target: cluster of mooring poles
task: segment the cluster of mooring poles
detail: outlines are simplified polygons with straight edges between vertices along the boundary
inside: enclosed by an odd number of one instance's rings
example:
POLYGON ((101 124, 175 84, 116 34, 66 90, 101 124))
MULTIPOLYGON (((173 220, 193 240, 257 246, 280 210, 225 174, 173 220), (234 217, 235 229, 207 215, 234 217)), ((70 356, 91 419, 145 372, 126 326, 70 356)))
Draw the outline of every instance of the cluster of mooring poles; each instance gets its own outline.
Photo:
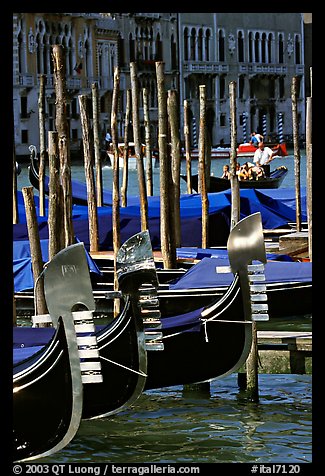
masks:
MULTIPOLYGON (((39 216, 45 216, 44 176, 47 159, 49 168, 49 201, 48 218, 49 240, 49 260, 61 249, 74 242, 72 211, 71 171, 68 121, 67 116, 67 98, 64 48, 60 45, 53 45, 53 56, 56 102, 56 131, 48 131, 48 148, 45 139, 45 75, 40 75, 39 110, 40 149, 39 184, 39 216)), ((164 268, 176 268, 176 248, 181 246, 180 193, 180 165, 181 157, 179 119, 179 98, 177 90, 170 90, 166 94, 164 75, 164 63, 159 61, 155 63, 156 71, 158 102, 158 141, 160 176, 160 223, 161 251, 164 268)), ((153 192, 150 123, 147 88, 142 89, 145 132, 146 171, 144 167, 144 151, 140 142, 139 90, 136 63, 130 62, 131 89, 127 89, 124 131, 123 179, 120 198, 119 175, 118 130, 117 125, 120 85, 120 67, 115 67, 111 117, 111 128, 113 155, 113 200, 112 209, 113 231, 113 248, 115 257, 120 245, 120 206, 127 207, 128 165, 128 146, 131 134, 131 117, 137 166, 140 200, 141 230, 148 229, 148 198, 153 192)), ((97 207, 102 206, 103 196, 99 128, 99 100, 98 85, 94 83, 91 90, 92 116, 90 118, 88 95, 78 96, 82 131, 83 152, 88 205, 90 252, 99 251, 97 207), (96 173, 94 178, 94 164, 96 173)), ((199 150, 199 190, 202 202, 202 248, 208 248, 208 227, 209 205, 208 190, 211 166, 211 145, 206 125, 206 85, 199 85, 200 115, 198 144, 199 150)), ((32 187, 23 187, 23 191, 35 284, 35 304, 38 313, 47 313, 41 277, 43 267, 36 212, 32 187)), ((231 178, 231 229, 240 220, 240 193, 236 169, 237 161, 236 82, 232 80, 229 84, 231 139, 230 166, 231 178)), ((297 102, 298 78, 294 76, 291 87, 296 191, 296 217, 297 231, 301 230, 300 161, 297 102)), ((311 185, 312 174, 311 101, 311 96, 307 100, 306 135, 307 175, 307 200, 310 260, 312 251, 312 218, 311 185)), ((258 401, 258 362, 256 324, 252 322, 253 344, 246 366, 245 385, 253 401, 258 401)), ((184 99, 184 129, 187 187, 187 193, 192 193, 191 172, 190 128, 193 127, 195 145, 197 140, 196 122, 190 123, 188 101, 184 99)), ((14 197, 13 222, 18 223, 16 162, 14 153, 13 193, 14 197)), ((243 124, 244 138, 247 133, 247 117, 245 112, 243 124)), ((280 132, 282 117, 279 112, 278 125, 280 132)), ((117 287, 116 277, 113 284, 117 287)))

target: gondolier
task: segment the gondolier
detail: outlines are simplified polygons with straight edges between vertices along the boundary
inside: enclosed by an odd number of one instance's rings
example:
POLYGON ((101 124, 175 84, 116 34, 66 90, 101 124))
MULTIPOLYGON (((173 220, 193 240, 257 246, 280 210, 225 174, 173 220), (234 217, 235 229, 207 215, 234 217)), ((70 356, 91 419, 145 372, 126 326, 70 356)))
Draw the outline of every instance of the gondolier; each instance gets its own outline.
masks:
POLYGON ((270 166, 269 164, 278 153, 278 150, 273 151, 271 148, 265 146, 263 142, 259 142, 258 147, 254 154, 253 162, 255 163, 256 167, 262 167, 264 171, 265 176, 268 177, 270 176, 270 166))

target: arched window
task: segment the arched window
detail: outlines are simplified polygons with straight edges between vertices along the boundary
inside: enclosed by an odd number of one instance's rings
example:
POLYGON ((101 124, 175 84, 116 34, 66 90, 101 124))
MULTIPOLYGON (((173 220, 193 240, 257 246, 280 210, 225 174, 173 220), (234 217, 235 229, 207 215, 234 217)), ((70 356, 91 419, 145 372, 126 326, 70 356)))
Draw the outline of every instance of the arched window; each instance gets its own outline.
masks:
POLYGON ((218 40, 219 38, 218 46, 219 60, 220 62, 224 62, 225 60, 225 43, 224 34, 222 30, 219 30, 218 40))
POLYGON ((241 75, 239 77, 239 81, 238 94, 240 99, 243 99, 244 97, 245 78, 245 76, 241 75))
POLYGON ((249 49, 249 62, 252 63, 253 61, 253 35, 251 31, 249 34, 249 41, 248 45, 249 49))
POLYGON ((240 32, 239 30, 237 39, 238 47, 238 61, 240 62, 244 62, 244 47, 243 34, 241 30, 240 32))
POLYGON ((135 42, 133 38, 132 33, 130 33, 129 36, 129 46, 130 58, 130 62, 134 62, 135 60, 135 42))
POLYGON ((255 35, 254 48, 255 58, 255 62, 260 62, 259 48, 260 42, 260 36, 258 32, 257 31, 255 35))
POLYGON ((273 62, 272 45, 273 39, 273 35, 270 33, 268 36, 268 42, 267 46, 268 56, 268 62, 271 63, 273 62))
POLYGON ((300 39, 299 35, 295 35, 295 64, 301 64, 301 50, 300 39))
POLYGON ((205 39, 205 61, 210 61, 210 35, 211 37, 210 29, 208 29, 206 30, 205 39))
POLYGON ((158 31, 156 38, 156 60, 158 61, 162 61, 163 59, 163 54, 162 41, 161 41, 159 32, 158 31))
POLYGON ((37 74, 42 74, 42 70, 41 66, 42 60, 42 47, 41 49, 42 40, 39 33, 38 33, 36 37, 36 49, 37 53, 36 57, 37 67, 37 74))
POLYGON ((177 65, 176 50, 176 43, 174 37, 174 36, 172 33, 171 40, 171 68, 173 69, 177 69, 177 65))
POLYGON ((21 74, 25 72, 24 50, 23 45, 23 39, 22 32, 20 31, 17 38, 18 42, 18 69, 21 74))
POLYGON ((191 31, 190 46, 190 58, 191 60, 195 60, 196 58, 196 47, 195 49, 196 43, 196 31, 193 27, 191 31))
POLYGON ((261 49, 261 61, 262 63, 266 63, 266 46, 267 48, 266 39, 266 34, 264 33, 262 34, 261 49))
POLYGON ((199 61, 203 61, 203 31, 200 27, 198 34, 198 59, 199 61))
POLYGON ((278 40, 278 57, 279 63, 283 63, 284 61, 284 43, 283 36, 284 35, 280 34, 278 40))
POLYGON ((184 60, 187 61, 189 60, 189 35, 188 28, 185 28, 184 31, 184 60))

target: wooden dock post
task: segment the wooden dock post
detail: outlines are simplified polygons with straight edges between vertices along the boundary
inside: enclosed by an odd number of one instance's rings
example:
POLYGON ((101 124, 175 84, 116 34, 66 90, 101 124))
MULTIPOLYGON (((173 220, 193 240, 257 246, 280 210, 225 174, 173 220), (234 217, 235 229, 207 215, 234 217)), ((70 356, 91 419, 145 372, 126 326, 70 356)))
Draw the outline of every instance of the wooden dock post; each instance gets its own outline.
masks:
POLYGON ((307 101, 306 126, 306 167, 307 203, 307 212, 308 234, 308 255, 311 262, 312 260, 312 98, 308 96, 307 101))
POLYGON ((236 86, 237 86, 235 81, 231 81, 229 84, 230 108, 230 115, 231 123, 230 121, 231 131, 231 146, 230 157, 231 189, 231 229, 236 225, 240 218, 240 191, 239 186, 238 177, 236 173, 237 157, 237 123, 236 116, 237 112, 236 101, 236 86))
POLYGON ((144 116, 145 138, 145 146, 146 168, 146 176, 147 192, 147 196, 153 196, 153 184, 152 161, 151 139, 150 126, 149 107, 148 92, 148 88, 142 88, 143 98, 143 110, 144 116))
POLYGON ((72 201, 71 178, 70 153, 69 130, 66 111, 67 107, 66 77, 65 58, 63 45, 54 45, 53 50, 54 78, 55 82, 56 102, 56 127, 58 134, 58 141, 60 161, 60 168, 63 193, 64 221, 65 247, 74 243, 74 236, 72 214, 72 201))
POLYGON ((158 139, 159 153, 160 175, 160 231, 161 249, 164 268, 176 268, 176 248, 173 241, 173 235, 171 231, 170 204, 170 163, 168 155, 167 136, 168 132, 167 107, 164 73, 164 62, 158 60, 156 63, 157 90, 158 98, 158 139))
MULTIPOLYGON (((117 118, 118 112, 118 100, 120 88, 120 71, 118 66, 114 68, 114 80, 111 115, 111 132, 114 157, 113 164, 113 193, 112 216, 113 238, 114 266, 114 290, 118 290, 117 268, 117 264, 116 260, 118 251, 121 245, 120 242, 120 208, 119 185, 119 162, 117 118)), ((114 299, 114 315, 117 316, 120 310, 119 299, 114 299)))
POLYGON ((132 93, 132 107, 133 129, 133 133, 135 149, 135 153, 137 162, 137 168, 139 187, 140 204, 141 222, 141 230, 143 231, 148 229, 148 206, 146 189, 145 182, 145 176, 143 160, 143 153, 141 145, 140 136, 139 111, 139 92, 136 62, 130 62, 130 70, 132 93))
POLYGON ((13 144, 13 224, 18 224, 19 220, 18 208, 17 193, 17 176, 16 161, 15 148, 15 144, 13 144))
POLYGON ((47 156, 45 134, 46 136, 45 119, 45 90, 46 76, 41 73, 40 78, 40 84, 38 102, 39 124, 40 146, 39 174, 39 212, 40 216, 45 216, 45 194, 44 187, 46 164, 46 160, 47 156))
POLYGON ((251 401, 258 402, 259 400, 258 377, 258 356, 257 335, 257 331, 256 322, 252 320, 252 345, 251 350, 248 357, 246 361, 246 369, 247 375, 246 386, 246 390, 251 401))
POLYGON ((176 90, 169 90, 168 92, 167 105, 170 129, 171 137, 171 214, 172 232, 174 232, 174 237, 175 247, 181 247, 181 229, 180 206, 180 171, 181 167, 180 160, 180 148, 179 125, 178 96, 176 90))
POLYGON ((93 126, 93 133, 94 145, 95 159, 96 181, 96 197, 97 207, 102 207, 103 199, 102 175, 102 171, 100 151, 100 144, 99 121, 99 102, 98 83, 93 83, 91 87, 92 93, 92 104, 93 126))
POLYGON ((60 250, 64 248, 64 243, 63 222, 64 218, 63 213, 63 192, 60 183, 59 150, 58 152, 58 134, 54 131, 48 131, 48 144, 49 166, 49 197, 48 220, 49 246, 49 260, 51 260, 60 250))
POLYGON ((299 80, 298 76, 293 76, 291 84, 292 113, 293 131, 294 159, 295 184, 296 198, 296 228, 297 232, 300 232, 302 228, 301 219, 301 201, 300 178, 300 161, 299 132, 298 107, 298 94, 299 80))
POLYGON ((43 269, 43 262, 41 250, 37 217, 33 191, 33 186, 28 187, 23 187, 22 190, 26 213, 26 218, 30 248, 34 280, 35 296, 35 314, 45 314, 48 312, 45 299, 43 279, 39 279, 43 269))
POLYGON ((89 115, 87 105, 88 97, 85 95, 78 95, 79 102, 80 114, 82 130, 85 174, 86 179, 88 212, 90 247, 90 252, 95 252, 99 249, 98 226, 97 204, 96 199, 95 186, 93 168, 93 159, 91 145, 91 136, 89 115))
POLYGON ((205 85, 199 85, 200 111, 200 122, 199 145, 199 192, 201 193, 202 209, 202 248, 208 248, 208 225, 209 203, 208 195, 207 190, 207 177, 206 154, 206 89, 205 85))
POLYGON ((190 140, 190 127, 189 112, 189 108, 188 101, 184 99, 184 132, 185 148, 186 166, 187 188, 187 193, 190 194, 192 193, 192 178, 191 163, 190 140))
POLYGON ((129 153, 128 149, 130 136, 130 128, 131 106, 131 89, 127 89, 126 94, 126 108, 125 112, 124 133, 124 139, 123 162, 123 173, 121 191, 121 206, 126 208, 127 204, 127 199, 128 177, 128 157, 129 153))

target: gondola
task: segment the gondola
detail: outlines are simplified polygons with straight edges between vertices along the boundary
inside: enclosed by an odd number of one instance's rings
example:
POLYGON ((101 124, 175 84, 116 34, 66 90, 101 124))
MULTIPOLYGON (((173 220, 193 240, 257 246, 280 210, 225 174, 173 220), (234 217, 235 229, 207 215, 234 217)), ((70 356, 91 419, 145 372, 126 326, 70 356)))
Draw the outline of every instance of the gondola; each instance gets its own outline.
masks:
MULTIPOLYGON (((199 382, 222 377, 237 370, 245 361, 250 350, 252 335, 252 316, 256 319, 268 319, 265 286, 259 282, 263 279, 262 271, 266 258, 260 214, 256 213, 240 221, 231 231, 228 241, 228 251, 231 270, 235 275, 232 282, 220 300, 211 306, 197 308, 193 312, 167 318, 161 315, 156 291, 158 286, 155 267, 149 235, 147 235, 147 248, 146 259, 147 265, 144 270, 138 257, 140 249, 136 247, 127 245, 122 251, 118 273, 120 285, 133 273, 132 283, 134 292, 137 297, 133 304, 140 309, 147 335, 147 357, 148 361, 147 376, 144 388, 148 389, 199 382), (139 284, 143 287, 139 293, 139 284)), ((220 268, 219 272, 226 271, 220 268)))
MULTIPOLYGON (((150 239, 148 232, 142 232, 131 238, 121 247, 117 255, 118 277, 120 292, 111 294, 111 298, 123 299, 123 307, 121 312, 115 317, 110 316, 107 324, 91 328, 85 325, 84 338, 91 343, 95 343, 98 349, 98 358, 100 365, 101 381, 91 386, 84 386, 82 418, 97 418, 110 416, 121 411, 132 403, 139 397, 143 390, 147 374, 147 360, 146 353, 147 349, 160 348, 159 334, 151 330, 161 324, 157 316, 153 321, 147 322, 144 330, 143 309, 139 307, 138 302, 141 296, 141 285, 146 284, 145 294, 150 297, 150 290, 147 285, 152 283, 157 287, 155 271, 151 270, 151 261, 147 259, 146 248, 150 239), (127 259, 130 254, 132 259, 127 259)), ((20 329, 20 341, 27 347, 32 347, 35 331, 38 340, 37 345, 41 345, 50 333, 54 333, 55 329, 42 328, 36 329, 26 327, 20 329)), ((50 316, 44 316, 40 319, 34 320, 34 325, 48 322, 55 325, 60 312, 60 302, 51 311, 50 316)), ((89 317, 89 311, 78 311, 78 318, 86 322, 89 317)), ((90 286, 90 293, 89 298, 92 302, 92 311, 96 307, 92 291, 90 286)))
MULTIPOLYGON (((288 172, 288 168, 282 165, 270 172, 270 176, 257 180, 243 180, 239 181, 239 187, 242 189, 272 189, 279 188, 281 185, 288 172)), ((208 192, 219 192, 224 191, 230 188, 231 186, 230 180, 210 175, 210 182, 208 192)), ((194 191, 198 192, 198 174, 196 174, 191 176, 191 184, 194 191)), ((186 175, 181 175, 181 177, 184 181, 188 181, 186 175)))
MULTIPOLYGON (((215 276, 215 266, 220 265, 229 266, 228 254, 226 249, 214 249, 186 248, 180 250, 180 258, 186 258, 185 261, 180 261, 179 268, 171 269, 163 269, 160 262, 155 261, 159 285, 157 292, 159 298, 161 311, 165 317, 193 310, 198 304, 204 306, 215 302, 223 296, 232 279, 231 273, 220 274, 215 276)), ((267 253, 267 262, 265 266, 265 282, 269 305, 269 311, 270 319, 288 318, 312 314, 312 263, 294 261, 285 255, 276 255, 272 253, 267 253)), ((110 260, 105 258, 96 261, 100 273, 91 272, 91 278, 96 306, 96 315, 109 314, 113 309, 112 302, 109 298, 113 289, 113 266, 110 260)), ((24 289, 15 293, 17 313, 22 316, 30 316, 33 311, 33 294, 27 287, 32 279, 27 277, 25 282, 17 276, 17 283, 24 289)), ((17 260, 18 275, 20 271, 20 260, 17 260)), ((22 251, 18 256, 23 255, 22 251)))
MULTIPOLYGON (((83 371, 80 362, 77 339, 77 328, 72 317, 71 310, 81 299, 85 304, 93 301, 89 280, 88 268, 84 263, 84 254, 80 249, 80 245, 73 245, 59 254, 49 262, 44 272, 44 285, 47 305, 50 309, 56 303, 61 303, 56 330, 48 336, 44 345, 34 345, 32 349, 26 348, 19 338, 19 328, 14 328, 14 332, 13 367, 13 461, 25 461, 53 454, 67 445, 77 432, 81 420, 83 404, 83 371), (63 296, 61 292, 63 282, 69 291, 63 296), (78 275, 68 272, 78 268, 78 275)), ((88 357, 85 352, 90 372, 96 365, 95 359, 88 357)))
MULTIPOLYGON (((156 353, 148 352, 148 376, 146 381, 145 390, 169 386, 191 384, 221 378, 239 369, 245 362, 250 351, 252 340, 252 320, 268 320, 267 298, 263 281, 263 271, 266 258, 260 214, 256 213, 240 221, 231 230, 227 244, 231 271, 234 275, 232 282, 221 299, 211 306, 197 308, 193 311, 184 315, 164 318, 162 313, 162 327, 164 350, 156 353)), ((221 273, 225 271, 224 267, 219 267, 216 271, 221 273)))

